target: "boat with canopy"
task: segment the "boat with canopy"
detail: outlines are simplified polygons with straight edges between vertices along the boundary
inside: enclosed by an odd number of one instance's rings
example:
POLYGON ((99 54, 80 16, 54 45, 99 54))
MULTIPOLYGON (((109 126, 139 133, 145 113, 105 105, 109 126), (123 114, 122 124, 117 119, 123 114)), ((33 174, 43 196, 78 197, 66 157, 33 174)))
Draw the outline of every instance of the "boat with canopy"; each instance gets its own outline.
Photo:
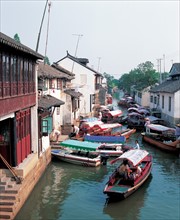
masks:
POLYGON ((110 176, 108 181, 106 184, 103 192, 108 195, 109 198, 114 199, 124 199, 126 198, 136 191, 147 179, 151 173, 152 165, 152 157, 146 150, 142 150, 138 149, 137 150, 133 149, 128 151, 124 153, 119 157, 111 161, 110 164, 118 163, 117 167, 110 176), (119 173, 119 169, 123 164, 126 160, 129 167, 130 174, 128 172, 127 176, 123 176, 119 173), (141 172, 137 173, 137 170, 139 171, 141 172))
POLYGON ((180 139, 178 140, 176 140, 175 134, 175 130, 176 129, 172 128, 158 124, 150 124, 146 126, 146 131, 142 133, 141 132, 142 138, 145 142, 149 143, 154 146, 160 149, 171 153, 180 154, 180 139))

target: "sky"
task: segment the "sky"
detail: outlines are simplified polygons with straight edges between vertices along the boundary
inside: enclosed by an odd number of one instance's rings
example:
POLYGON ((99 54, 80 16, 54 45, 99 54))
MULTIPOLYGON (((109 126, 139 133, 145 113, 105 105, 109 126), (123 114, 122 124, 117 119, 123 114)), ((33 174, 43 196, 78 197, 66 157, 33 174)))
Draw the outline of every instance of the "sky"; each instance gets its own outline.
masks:
MULTIPOLYGON (((169 72, 173 62, 174 63, 180 62, 180 0, 149 0, 151 1, 143 0, 128 0, 124 1, 120 0, 113 1, 109 0, 104 1, 100 0, 82 0, 78 1, 74 0, 51 0, 51 4, 49 16, 49 29, 48 26, 48 6, 45 14, 40 37, 38 52, 43 55, 47 55, 51 63, 56 62, 66 56, 67 51, 72 55, 81 58, 88 58, 90 67, 102 73, 106 72, 118 79, 122 74, 127 73, 136 68, 140 64, 150 60, 157 71, 164 71, 169 72)), ((46 1, 47 0, 0 0, 0 32, 1 32, 13 38, 16 33, 18 33, 21 43, 29 47, 34 50, 36 50, 37 41, 46 1)))

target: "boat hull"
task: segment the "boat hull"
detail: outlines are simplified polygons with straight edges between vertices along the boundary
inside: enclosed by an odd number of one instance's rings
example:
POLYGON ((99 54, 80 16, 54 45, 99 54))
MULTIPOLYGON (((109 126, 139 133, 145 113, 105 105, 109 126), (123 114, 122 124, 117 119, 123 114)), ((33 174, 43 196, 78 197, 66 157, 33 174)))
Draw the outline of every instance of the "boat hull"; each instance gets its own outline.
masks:
POLYGON ((54 157, 62 161, 77 165, 89 167, 96 167, 100 165, 101 164, 101 160, 100 156, 99 156, 95 158, 81 157, 82 156, 72 155, 67 153, 61 152, 63 151, 56 152, 52 151, 51 153, 53 157, 54 157))
POLYGON ((180 142, 178 140, 173 142, 166 143, 159 141, 158 141, 154 138, 151 137, 144 134, 142 134, 142 138, 145 142, 149 143, 154 146, 162 150, 173 153, 179 154, 180 152, 180 148, 177 146, 180 145, 180 142))
MULTIPOLYGON (((150 154, 149 156, 145 156, 145 158, 141 160, 141 158, 140 156, 138 160, 139 162, 135 164, 137 164, 141 163, 141 171, 140 175, 137 176, 133 174, 134 175, 130 176, 126 179, 123 177, 118 174, 119 167, 116 168, 109 178, 109 179, 105 186, 103 193, 106 194, 109 198, 110 199, 116 200, 120 200, 124 199, 128 197, 139 189, 146 180, 147 180, 151 173, 152 167, 152 157, 150 154)), ((115 159, 114 162, 117 162, 117 159, 115 159)), ((136 171, 136 169, 135 167, 131 167, 131 169, 135 168, 136 171)), ((126 154, 125 152, 126 155, 131 152, 130 151, 126 154)), ((136 158, 138 157, 136 157, 137 153, 134 158, 136 158)), ((136 150, 137 152, 139 151, 137 150, 136 150)), ((132 153, 134 152, 132 151, 131 151, 132 153)))

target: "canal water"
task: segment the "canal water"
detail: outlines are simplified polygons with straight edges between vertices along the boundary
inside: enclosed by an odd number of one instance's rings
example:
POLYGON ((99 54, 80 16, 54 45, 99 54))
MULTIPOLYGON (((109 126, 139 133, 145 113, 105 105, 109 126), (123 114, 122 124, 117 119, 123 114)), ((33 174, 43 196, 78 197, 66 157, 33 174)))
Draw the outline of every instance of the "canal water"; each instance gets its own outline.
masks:
POLYGON ((153 166, 151 175, 141 188, 125 200, 117 202, 108 202, 107 197, 103 192, 104 186, 115 167, 115 165, 109 165, 109 159, 106 165, 95 168, 78 166, 59 161, 52 161, 44 174, 34 189, 29 198, 16 217, 15 220, 180 220, 180 159, 178 156, 167 153, 157 149, 147 144, 142 142, 140 133, 136 133, 127 140, 127 145, 132 146, 134 145, 136 139, 138 139, 141 147, 149 151, 149 152, 153 157, 153 166))

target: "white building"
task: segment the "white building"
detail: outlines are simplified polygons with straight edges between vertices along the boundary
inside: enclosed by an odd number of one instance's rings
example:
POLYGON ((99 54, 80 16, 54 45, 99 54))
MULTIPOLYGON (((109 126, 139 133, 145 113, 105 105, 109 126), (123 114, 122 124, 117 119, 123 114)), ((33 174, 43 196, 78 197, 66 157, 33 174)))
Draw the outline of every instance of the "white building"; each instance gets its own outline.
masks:
MULTIPOLYGON (((75 77, 71 82, 71 84, 67 85, 67 89, 71 89, 75 91, 75 92, 79 92, 83 95, 80 98, 80 102, 79 102, 77 107, 72 116, 75 120, 76 119, 80 116, 87 116, 91 115, 92 110, 94 102, 94 98, 96 89, 96 74, 98 73, 87 65, 89 63, 88 59, 84 58, 76 58, 67 53, 67 56, 56 62, 56 66, 57 65, 67 70, 73 74, 75 75, 75 77)), ((97 82, 100 83, 102 82, 97 82)))
POLYGON ((150 108, 157 109, 161 111, 161 117, 171 125, 176 125, 174 124, 180 123, 180 63, 174 63, 170 71, 170 78, 161 84, 155 87, 150 90, 150 108))

